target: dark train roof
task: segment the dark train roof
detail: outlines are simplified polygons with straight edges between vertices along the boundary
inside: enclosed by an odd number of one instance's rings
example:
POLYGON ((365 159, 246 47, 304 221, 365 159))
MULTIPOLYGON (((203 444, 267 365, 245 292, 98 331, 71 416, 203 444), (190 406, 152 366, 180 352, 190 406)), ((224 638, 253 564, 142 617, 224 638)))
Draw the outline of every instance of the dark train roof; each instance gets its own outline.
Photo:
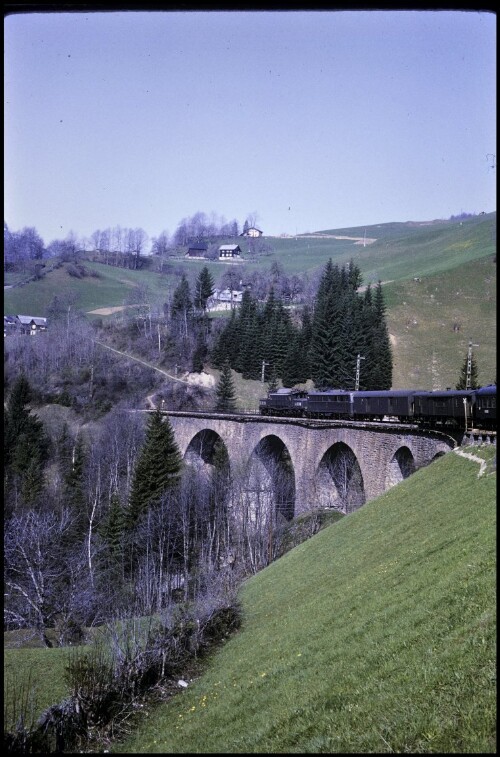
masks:
POLYGON ((295 388, 288 388, 282 387, 268 393, 268 396, 279 395, 288 395, 301 394, 306 391, 301 389, 295 388))
POLYGON ((380 396, 385 397, 402 397, 414 394, 416 390, 369 390, 365 391, 358 391, 354 393, 358 397, 376 397, 380 396))
POLYGON ((488 385, 480 388, 476 390, 475 391, 476 394, 487 394, 489 395, 496 394, 496 384, 491 384, 493 385, 488 385))
POLYGON ((309 395, 337 395, 341 394, 343 395, 352 393, 352 390, 340 389, 328 389, 323 391, 319 390, 313 390, 308 392, 309 395))
POLYGON ((449 390, 421 391, 414 391, 414 395, 419 397, 442 398, 460 397, 469 396, 473 394, 475 390, 469 389, 457 390, 453 390, 449 390))

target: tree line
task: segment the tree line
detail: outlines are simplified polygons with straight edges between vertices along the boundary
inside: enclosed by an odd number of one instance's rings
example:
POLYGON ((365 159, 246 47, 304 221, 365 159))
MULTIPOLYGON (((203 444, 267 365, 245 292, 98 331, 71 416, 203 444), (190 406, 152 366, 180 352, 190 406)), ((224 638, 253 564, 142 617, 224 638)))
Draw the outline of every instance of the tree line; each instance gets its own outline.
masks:
POLYGON ((359 290, 362 282, 360 270, 352 261, 347 265, 334 265, 330 259, 324 269, 312 308, 304 306, 299 313, 287 309, 272 288, 265 304, 259 303, 249 291, 244 291, 240 308, 233 311, 210 354, 214 365, 220 369, 225 363, 248 379, 261 379, 263 369, 270 380, 281 379, 283 386, 292 387, 312 379, 317 389, 338 388, 353 389, 358 355, 364 359, 359 382, 359 389, 389 389, 392 384, 392 353, 386 319, 386 308, 380 281, 374 289, 369 284, 362 295, 359 290))
MULTIPOLYGON (((45 257, 61 256, 75 263, 75 256, 83 250, 93 249, 102 255, 105 263, 116 265, 126 264, 130 267, 137 268, 141 257, 149 245, 151 253, 163 258, 173 253, 177 247, 182 247, 195 242, 207 241, 240 236, 240 223, 235 219, 229 221, 215 213, 196 212, 193 216, 182 218, 172 236, 166 229, 150 239, 146 231, 141 227, 129 228, 118 225, 95 230, 88 239, 78 240, 74 232, 70 231, 65 238, 52 240, 47 245, 34 227, 24 227, 20 230, 12 231, 4 219, 4 266, 6 271, 15 267, 24 269, 30 260, 40 260, 45 257)), ((256 214, 249 214, 243 224, 243 231, 256 224, 256 214)))
POLYGON ((13 382, 7 397, 4 445, 7 453, 4 468, 5 514, 4 549, 4 628, 30 628, 50 647, 48 629, 55 629, 60 645, 83 639, 84 628, 102 624, 114 618, 149 615, 165 611, 176 601, 188 602, 232 586, 276 557, 281 547, 283 530, 291 515, 279 503, 290 503, 290 476, 283 461, 271 450, 263 449, 241 469, 229 464, 228 450, 214 438, 203 441, 211 450, 206 462, 193 450, 183 461, 169 420, 158 409, 145 417, 123 406, 112 410, 91 430, 48 415, 50 422, 42 422, 35 411, 35 393, 23 373, 13 382))

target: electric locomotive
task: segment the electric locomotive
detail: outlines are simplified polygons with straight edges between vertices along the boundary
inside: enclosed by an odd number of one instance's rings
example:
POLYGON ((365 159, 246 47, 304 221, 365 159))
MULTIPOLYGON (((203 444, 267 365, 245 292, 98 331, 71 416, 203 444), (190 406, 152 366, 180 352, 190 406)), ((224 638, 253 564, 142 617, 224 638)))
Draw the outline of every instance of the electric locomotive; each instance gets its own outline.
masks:
POLYGON ((490 429, 496 428, 496 385, 490 385, 479 389, 435 391, 403 390, 371 391, 351 391, 343 389, 331 389, 324 391, 309 391, 283 388, 269 393, 267 397, 259 401, 260 413, 264 415, 349 420, 382 421, 389 420, 432 427, 479 428, 490 429))

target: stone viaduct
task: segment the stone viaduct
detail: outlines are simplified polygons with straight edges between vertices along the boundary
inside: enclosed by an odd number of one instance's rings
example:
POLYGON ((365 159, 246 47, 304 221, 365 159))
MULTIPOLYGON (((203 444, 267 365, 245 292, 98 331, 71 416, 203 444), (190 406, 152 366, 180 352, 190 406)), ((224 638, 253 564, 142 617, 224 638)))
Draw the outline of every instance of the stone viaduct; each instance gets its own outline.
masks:
POLYGON ((444 433, 395 424, 370 423, 362 424, 350 422, 235 415, 200 414, 168 410, 167 415, 173 427, 177 443, 184 458, 190 462, 213 465, 215 452, 222 444, 227 452, 231 471, 255 465, 267 470, 269 478, 276 478, 276 472, 282 471, 287 481, 287 518, 320 506, 328 506, 349 512, 383 493, 415 471, 457 446, 457 440, 444 433))

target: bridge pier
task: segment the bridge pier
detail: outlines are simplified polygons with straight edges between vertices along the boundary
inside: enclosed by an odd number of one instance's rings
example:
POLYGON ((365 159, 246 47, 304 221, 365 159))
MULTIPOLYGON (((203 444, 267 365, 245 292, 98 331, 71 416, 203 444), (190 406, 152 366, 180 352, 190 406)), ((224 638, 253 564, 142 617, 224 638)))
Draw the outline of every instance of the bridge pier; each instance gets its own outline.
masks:
POLYGON ((258 450, 271 449, 278 457, 284 449, 293 470, 295 500, 294 515, 322 506, 328 497, 338 497, 339 508, 349 512, 383 493, 416 470, 430 463, 436 456, 446 453, 456 446, 457 441, 443 433, 404 427, 400 424, 359 424, 336 422, 320 422, 303 419, 281 419, 265 417, 211 414, 193 414, 176 411, 167 413, 182 455, 195 452, 203 446, 198 440, 219 440, 226 446, 232 470, 236 470, 247 463, 258 450), (344 495, 344 501, 339 493, 341 489, 344 495))

